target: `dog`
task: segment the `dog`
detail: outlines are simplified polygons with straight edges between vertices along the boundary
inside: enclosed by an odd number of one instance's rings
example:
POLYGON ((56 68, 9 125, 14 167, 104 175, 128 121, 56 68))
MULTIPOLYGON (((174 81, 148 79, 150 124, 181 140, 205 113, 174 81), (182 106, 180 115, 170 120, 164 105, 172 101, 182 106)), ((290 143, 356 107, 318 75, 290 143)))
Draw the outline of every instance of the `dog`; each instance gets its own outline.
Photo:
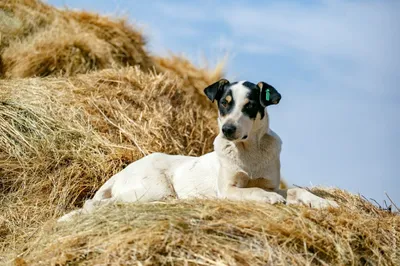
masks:
POLYGON ((223 198, 233 200, 255 201, 271 204, 281 203, 294 204, 303 204, 315 208, 334 207, 338 206, 336 202, 319 197, 302 188, 291 188, 283 190, 279 188, 281 178, 280 167, 280 157, 282 142, 279 136, 270 129, 267 107, 279 104, 282 95, 272 86, 265 82, 260 82, 256 84, 246 81, 235 82, 231 83, 224 78, 204 89, 205 94, 211 102, 217 101, 219 117, 218 118, 219 132, 213 143, 215 151, 198 157, 154 153, 132 163, 124 169, 110 178, 97 192, 91 200, 87 200, 82 208, 71 212, 62 217, 57 221, 65 221, 77 214, 91 212, 95 207, 112 202, 144 202, 157 201, 172 197, 180 199, 195 198, 223 198))

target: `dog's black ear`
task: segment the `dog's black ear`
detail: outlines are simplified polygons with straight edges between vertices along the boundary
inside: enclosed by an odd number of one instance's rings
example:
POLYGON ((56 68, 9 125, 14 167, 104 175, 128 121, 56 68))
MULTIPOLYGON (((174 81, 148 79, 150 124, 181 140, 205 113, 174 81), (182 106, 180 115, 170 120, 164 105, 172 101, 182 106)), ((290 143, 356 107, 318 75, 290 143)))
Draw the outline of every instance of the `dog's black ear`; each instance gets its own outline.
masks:
POLYGON ((213 102, 216 100, 218 101, 221 97, 224 89, 224 86, 230 83, 228 80, 224 79, 220 79, 220 80, 210 85, 204 89, 204 92, 209 99, 213 102))
POLYGON ((260 101, 263 107, 264 106, 265 107, 271 105, 275 105, 279 103, 281 99, 281 94, 272 86, 267 83, 263 82, 259 82, 257 85, 257 86, 260 90, 260 101))

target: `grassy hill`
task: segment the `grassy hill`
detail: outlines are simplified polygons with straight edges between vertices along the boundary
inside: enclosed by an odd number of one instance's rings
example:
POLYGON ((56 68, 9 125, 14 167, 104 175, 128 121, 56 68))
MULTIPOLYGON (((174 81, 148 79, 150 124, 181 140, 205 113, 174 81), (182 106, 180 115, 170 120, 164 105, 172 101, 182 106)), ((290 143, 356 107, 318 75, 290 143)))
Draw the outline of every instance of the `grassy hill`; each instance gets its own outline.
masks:
POLYGON ((0 264, 31 265, 62 265, 127 264, 150 265, 164 264, 185 265, 191 264, 214 265, 279 265, 283 264, 400 265, 400 215, 376 207, 359 196, 335 189, 314 189, 315 193, 327 198, 334 199, 342 206, 338 209, 314 210, 304 206, 290 207, 282 205, 275 206, 217 200, 170 201, 144 204, 121 204, 102 208, 93 215, 80 217, 71 223, 56 224, 55 220, 66 212, 81 206, 107 179, 133 161, 153 152, 161 152, 199 156, 212 150, 212 142, 217 133, 215 107, 202 94, 202 89, 223 76, 223 62, 214 69, 199 68, 180 56, 161 57, 148 53, 142 33, 124 20, 105 17, 90 13, 56 9, 41 2, 32 0, 7 0, 0 3, 0 264))

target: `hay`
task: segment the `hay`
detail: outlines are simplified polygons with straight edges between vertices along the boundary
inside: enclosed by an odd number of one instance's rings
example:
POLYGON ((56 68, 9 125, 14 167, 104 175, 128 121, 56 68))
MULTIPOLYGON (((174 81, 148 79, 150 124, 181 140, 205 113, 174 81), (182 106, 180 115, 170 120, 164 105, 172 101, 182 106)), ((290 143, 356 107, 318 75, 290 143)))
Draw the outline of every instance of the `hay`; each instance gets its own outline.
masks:
POLYGON ((13 42, 21 40, 26 37, 36 33, 40 29, 50 24, 57 14, 57 10, 36 0, 9 0, 0 2, 0 31, 1 35, 0 52, 1 52, 13 42))
POLYGON ((330 198, 338 200, 342 207, 338 209, 315 210, 304 207, 288 208, 281 205, 273 205, 204 200, 140 204, 121 204, 102 208, 93 214, 80 217, 69 223, 55 225, 50 223, 27 245, 27 249, 21 257, 21 261, 36 265, 115 265, 119 264, 158 265, 186 265, 190 264, 209 265, 361 265, 400 265, 400 256, 397 244, 400 240, 400 217, 380 210, 360 198, 338 190, 330 191, 330 198))
POLYGON ((90 197, 97 188, 106 180, 129 163, 155 151, 177 154, 198 155, 211 151, 215 131, 214 111, 205 110, 179 88, 180 82, 166 74, 143 73, 139 68, 128 68, 119 70, 106 70, 88 75, 83 75, 68 79, 29 79, 1 81, 0 98, 0 162, 2 166, 0 172, 1 205, 0 211, 5 217, 1 220, 3 234, 7 243, 7 236, 24 235, 33 225, 52 217, 60 216, 66 210, 82 204, 83 199, 90 197))
POLYGON ((216 108, 206 98, 203 93, 204 88, 222 77, 224 62, 222 61, 212 70, 195 66, 185 58, 173 55, 166 57, 151 56, 145 49, 145 40, 140 31, 128 24, 126 20, 118 18, 110 18, 87 12, 66 10, 59 10, 36 0, 9 0, 0 3, 0 40, 0 76, 10 79, 15 78, 58 76, 73 76, 80 73, 85 73, 110 68, 116 69, 128 66, 138 66, 145 72, 170 73, 183 81, 183 89, 201 104, 208 108, 216 108))
POLYGON ((169 57, 153 57, 154 62, 157 70, 163 73, 166 72, 175 75, 183 80, 183 88, 194 98, 198 99, 200 103, 204 105, 207 108, 216 109, 216 105, 211 103, 204 95, 204 88, 218 80, 223 76, 223 68, 225 64, 225 61, 221 61, 213 70, 209 70, 205 68, 201 71, 188 60, 181 56, 172 55, 169 57))
POLYGON ((106 68, 132 66, 138 65, 145 71, 152 69, 153 65, 150 57, 144 48, 145 42, 141 33, 134 29, 122 19, 113 19, 86 12, 82 12, 66 10, 59 10, 35 0, 23 1, 9 0, 0 4, 1 38, 0 51, 3 63, 2 75, 7 78, 58 75, 68 76, 106 68))

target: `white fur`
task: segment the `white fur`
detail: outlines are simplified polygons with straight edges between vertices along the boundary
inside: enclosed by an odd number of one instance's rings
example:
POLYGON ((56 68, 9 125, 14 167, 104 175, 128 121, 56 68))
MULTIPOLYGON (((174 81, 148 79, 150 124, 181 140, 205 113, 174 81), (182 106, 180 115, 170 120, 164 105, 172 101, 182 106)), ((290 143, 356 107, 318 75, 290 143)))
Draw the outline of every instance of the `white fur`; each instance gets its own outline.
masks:
POLYGON ((304 204, 317 208, 338 205, 334 202, 320 198, 303 189, 295 188, 288 189, 287 191, 279 189, 280 179, 280 156, 282 141, 276 133, 269 129, 269 120, 267 110, 263 119, 258 115, 255 120, 251 120, 240 111, 245 103, 246 91, 241 82, 231 87, 236 105, 233 110, 227 117, 218 117, 220 129, 226 120, 233 121, 238 128, 239 134, 237 141, 229 141, 220 133, 214 141, 214 151, 199 157, 184 156, 155 153, 134 162, 112 177, 98 190, 93 199, 86 201, 82 209, 76 210, 61 217, 58 221, 66 221, 78 214, 91 212, 95 207, 115 201, 130 202, 144 202, 161 200, 171 197, 182 199, 189 198, 226 198, 234 200, 252 200, 273 204, 287 201, 288 204, 304 204), (249 137, 245 140, 241 140, 244 135, 249 137))

